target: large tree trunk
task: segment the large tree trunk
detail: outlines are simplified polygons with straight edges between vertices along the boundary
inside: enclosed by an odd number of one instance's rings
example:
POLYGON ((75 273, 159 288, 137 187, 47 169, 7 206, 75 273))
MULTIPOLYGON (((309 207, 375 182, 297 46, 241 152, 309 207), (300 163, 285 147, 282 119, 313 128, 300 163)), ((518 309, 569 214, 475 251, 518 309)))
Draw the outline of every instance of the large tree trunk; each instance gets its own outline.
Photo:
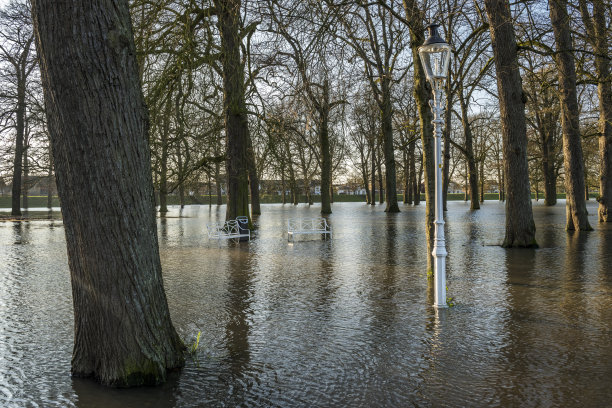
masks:
POLYGON ((127 1, 104 1, 96 2, 32 0, 32 10, 37 40, 53 155, 66 235, 75 321, 72 374, 81 377, 91 377, 104 384, 116 386, 153 385, 165 381, 167 370, 183 366, 183 344, 172 325, 163 285, 157 238, 148 133, 148 115, 140 87, 128 5, 127 1))
POLYGON ((599 124, 600 179, 600 190, 598 214, 600 222, 612 222, 612 89, 610 75, 610 65, 608 47, 606 22, 603 4, 601 0, 594 1, 594 14, 596 38, 596 47, 595 51, 596 55, 595 62, 598 80, 598 94, 600 111, 599 124))
POLYGON ((576 88, 576 77, 575 66, 572 51, 572 44, 566 0, 549 0, 550 16, 554 34, 557 52, 553 55, 558 69, 563 140, 566 198, 566 230, 592 230, 589 223, 584 194, 585 190, 584 169, 579 122, 579 109, 576 88))
POLYGON ((595 67, 598 84, 599 116, 599 143, 600 165, 600 184, 598 218, 600 222, 612 222, 612 101, 612 82, 610 78, 610 62, 608 40, 609 31, 606 22, 606 12, 603 0, 593 0, 593 17, 589 15, 588 8, 585 0, 579 0, 580 8, 584 24, 587 28, 588 38, 594 47, 595 59, 595 67))
POLYGON ((385 185, 386 205, 385 212, 393 213, 400 212, 397 199, 396 170, 395 156, 394 151, 393 124, 393 112, 391 99, 390 76, 385 76, 382 80, 382 104, 381 108, 382 114, 382 128, 385 168, 385 185))
POLYGON ((506 189, 506 232, 502 247, 537 247, 532 209, 527 157, 527 145, 525 111, 525 99, 523 93, 517 55, 517 48, 508 0, 485 0, 485 7, 489 20, 492 43, 494 54, 499 97, 503 140, 504 170, 506 189))
POLYGON ((320 149, 321 149, 321 214, 332 214, 330 193, 331 187, 331 157, 328 128, 330 107, 329 102, 329 83, 325 79, 323 89, 323 102, 320 107, 318 114, 319 114, 319 124, 318 128, 320 149))
POLYGON ((245 96, 244 69, 240 55, 241 39, 239 35, 240 21, 240 0, 214 0, 218 18, 218 25, 221 38, 221 59, 223 67, 224 104, 226 140, 227 203, 226 220, 234 219, 239 216, 248 216, 250 225, 248 175, 248 150, 249 132, 245 96))
MULTIPOLYGON (((425 73, 420 63, 414 63, 414 94, 419 114, 423 153, 422 164, 424 171, 425 189, 426 211, 427 261, 427 272, 433 272, 433 258, 432 254, 433 248, 435 209, 435 179, 434 130, 432 125, 433 115, 429 104, 431 89, 426 79, 425 73)), ((421 61, 417 50, 423 43, 425 38, 422 14, 419 5, 415 0, 403 0, 407 19, 409 23, 410 39, 413 61, 421 61)))

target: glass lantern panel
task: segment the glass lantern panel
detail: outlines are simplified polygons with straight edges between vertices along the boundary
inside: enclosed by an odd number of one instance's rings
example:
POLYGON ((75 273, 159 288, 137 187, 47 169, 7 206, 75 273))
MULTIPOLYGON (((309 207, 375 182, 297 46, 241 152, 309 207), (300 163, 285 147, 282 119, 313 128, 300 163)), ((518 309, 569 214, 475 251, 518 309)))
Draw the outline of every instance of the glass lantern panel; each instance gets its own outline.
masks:
POLYGON ((422 64, 427 76, 428 81, 435 78, 445 78, 447 73, 450 59, 450 47, 444 43, 428 44, 420 48, 419 52, 422 64))

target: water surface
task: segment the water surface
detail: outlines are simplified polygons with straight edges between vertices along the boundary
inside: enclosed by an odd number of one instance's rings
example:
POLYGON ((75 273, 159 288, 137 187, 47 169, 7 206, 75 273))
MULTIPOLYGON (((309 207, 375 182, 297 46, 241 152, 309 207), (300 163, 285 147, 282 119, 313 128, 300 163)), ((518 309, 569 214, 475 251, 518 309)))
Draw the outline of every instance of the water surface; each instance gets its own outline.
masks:
POLYGON ((329 221, 334 231, 334 239, 302 238, 288 244, 285 227, 288 216, 318 216, 319 206, 263 204, 254 239, 250 243, 208 242, 205 224, 225 217, 225 207, 190 206, 182 210, 175 206, 158 224, 164 280, 173 321, 180 335, 189 343, 202 331, 198 352, 182 371, 161 387, 130 390, 113 390, 70 377, 73 323, 69 276, 62 221, 0 222, 0 407, 256 407, 559 406, 608 406, 612 397, 612 271, 612 227, 597 224, 595 202, 588 203, 595 232, 570 234, 564 231, 564 201, 552 209, 533 202, 540 250, 504 250, 498 246, 504 235, 504 205, 488 200, 479 211, 469 211, 469 203, 449 202, 446 227, 448 251, 448 295, 453 297, 456 306, 437 313, 431 306, 434 294, 425 273, 424 206, 404 206, 399 214, 385 214, 381 205, 374 208, 358 203, 335 203, 329 221))

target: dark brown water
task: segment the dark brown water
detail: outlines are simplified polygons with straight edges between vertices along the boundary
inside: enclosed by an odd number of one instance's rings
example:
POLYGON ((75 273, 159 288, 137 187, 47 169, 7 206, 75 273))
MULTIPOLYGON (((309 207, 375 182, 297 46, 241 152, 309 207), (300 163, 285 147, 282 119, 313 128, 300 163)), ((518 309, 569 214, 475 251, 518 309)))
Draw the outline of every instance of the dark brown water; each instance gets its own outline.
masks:
POLYGON ((589 203, 593 233, 568 234, 564 229, 564 202, 552 209, 533 203, 541 250, 505 250, 496 245, 503 241, 504 207, 493 200, 474 213, 462 202, 450 202, 447 215, 448 293, 457 305, 437 314, 431 306, 433 294, 425 273, 424 206, 402 208, 402 214, 386 215, 381 205, 373 209, 358 203, 335 203, 330 220, 334 230, 334 240, 310 239, 288 244, 284 227, 289 216, 318 216, 319 207, 264 205, 255 239, 249 243, 208 243, 204 224, 223 217, 225 208, 189 207, 181 212, 175 207, 167 218, 158 220, 164 278, 173 320, 181 336, 191 344, 200 330, 202 334, 195 359, 188 359, 186 368, 161 387, 130 390, 112 390, 69 377, 72 346, 72 306, 62 221, 0 222, 0 407, 301 407, 520 406, 599 407, 612 406, 612 227, 597 224, 595 202, 589 203))

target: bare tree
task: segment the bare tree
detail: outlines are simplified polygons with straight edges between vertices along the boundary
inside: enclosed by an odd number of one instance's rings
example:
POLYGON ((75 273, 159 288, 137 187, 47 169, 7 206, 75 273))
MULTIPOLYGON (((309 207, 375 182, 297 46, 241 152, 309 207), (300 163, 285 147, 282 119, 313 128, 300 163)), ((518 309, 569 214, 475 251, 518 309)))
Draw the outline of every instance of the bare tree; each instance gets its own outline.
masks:
POLYGON ((139 74, 127 0, 94 2, 33 0, 32 10, 46 103, 59 195, 61 200, 71 276, 75 323, 75 340, 72 363, 72 375, 93 378, 106 385, 129 386, 160 383, 165 380, 167 370, 183 366, 182 343, 171 322, 162 279, 156 228, 148 142, 147 112, 139 83, 139 74))
POLYGON ((562 129, 563 133, 563 144, 565 175, 566 199, 566 230, 592 230, 588 220, 588 216, 584 194, 585 190, 584 169, 579 122, 579 110, 576 86, 576 75, 575 64, 572 52, 572 41, 567 10, 567 0, 549 0, 550 17, 553 29, 557 51, 554 56, 558 71, 562 129))
POLYGON ((532 247, 537 246, 535 235, 535 225, 533 218, 527 158, 527 145, 525 111, 525 105, 526 99, 522 89, 522 83, 519 70, 515 34, 508 0, 485 0, 484 4, 489 21, 489 26, 495 61, 497 84, 500 106, 500 116, 502 128, 504 161, 504 177, 506 196, 506 232, 502 247, 532 247))
POLYGON ((21 215, 20 197, 21 199, 24 156, 26 152, 26 107, 28 80, 37 65, 34 47, 34 35, 32 31, 31 19, 29 17, 30 11, 27 3, 13 0, 0 11, 0 56, 0 60, 10 65, 10 72, 4 74, 7 78, 11 89, 1 95, 4 102, 10 101, 11 109, 11 120, 14 124, 15 135, 12 186, 12 215, 21 215))
POLYGON ((610 79, 609 35, 610 31, 606 22, 610 17, 610 4, 602 0, 578 0, 583 22, 587 32, 587 38, 592 46, 595 57, 595 73, 597 84, 599 108, 599 128, 600 180, 599 185, 600 189, 598 214, 599 222, 612 222, 612 165, 612 83, 610 79), (589 11, 588 3, 592 4, 592 15, 589 11))

